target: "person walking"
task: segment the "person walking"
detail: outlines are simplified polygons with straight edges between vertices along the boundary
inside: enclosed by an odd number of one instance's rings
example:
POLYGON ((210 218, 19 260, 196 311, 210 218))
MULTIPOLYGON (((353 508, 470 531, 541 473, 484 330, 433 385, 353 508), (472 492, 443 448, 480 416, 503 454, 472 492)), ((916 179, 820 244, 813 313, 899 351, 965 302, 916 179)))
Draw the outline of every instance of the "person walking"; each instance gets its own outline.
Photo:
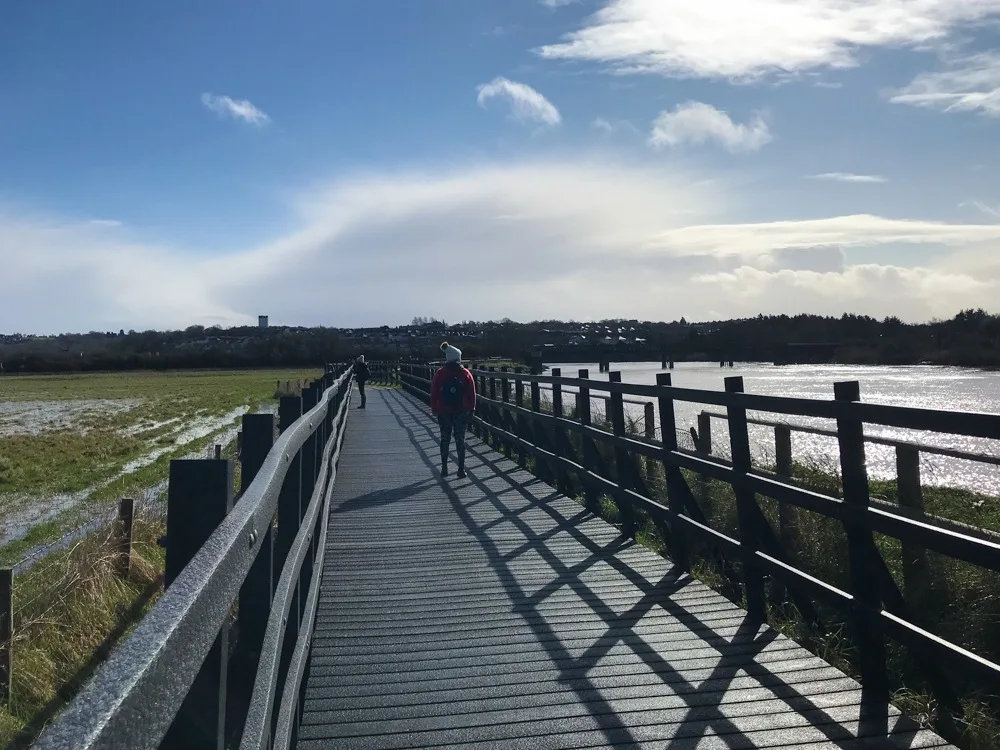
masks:
POLYGON ((361 403, 359 409, 366 409, 366 394, 365 387, 366 383, 370 377, 370 371, 368 365, 365 360, 364 355, 360 355, 356 361, 354 370, 355 378, 359 388, 361 403))
POLYGON ((444 478, 448 475, 448 457, 450 440, 454 437, 457 456, 457 477, 462 478, 466 477, 465 464, 465 434, 476 406, 475 382, 471 372, 461 363, 461 351, 445 341, 441 346, 446 362, 433 376, 431 386, 431 408, 439 423, 441 431, 440 447, 441 473, 444 478))

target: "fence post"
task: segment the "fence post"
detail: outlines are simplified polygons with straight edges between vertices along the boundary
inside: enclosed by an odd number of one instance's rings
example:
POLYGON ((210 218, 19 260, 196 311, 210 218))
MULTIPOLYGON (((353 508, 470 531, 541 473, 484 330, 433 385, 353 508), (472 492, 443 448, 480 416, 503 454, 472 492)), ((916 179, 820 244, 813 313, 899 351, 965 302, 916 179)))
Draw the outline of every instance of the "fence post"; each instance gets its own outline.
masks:
MULTIPOLYGON (((626 436, 623 394, 619 391, 612 391, 610 397, 611 407, 609 417, 615 437, 614 447, 616 484, 623 489, 632 489, 629 461, 630 457, 625 449, 619 445, 619 440, 626 436)), ((623 523, 623 533, 630 535, 636 531, 635 509, 628 503, 615 498, 623 523)), ((621 383, 621 371, 608 372, 609 383, 621 383)))
MULTIPOLYGON (((584 429, 581 435, 581 451, 583 466, 589 472, 596 471, 598 462, 596 456, 596 449, 591 438, 584 429)), ((579 416, 582 427, 587 428, 592 427, 592 420, 590 390, 588 385, 580 385, 578 399, 579 416)), ((596 514, 600 515, 600 506, 597 495, 592 488, 591 482, 584 480, 583 485, 585 504, 587 508, 596 514)), ((579 369, 578 378, 584 381, 589 380, 589 369, 579 369)))
MULTIPOLYGON (((278 502, 278 527, 275 535, 274 554, 274 568, 279 571, 283 570, 292 545, 300 527, 300 494, 302 478, 301 457, 300 452, 291 456, 285 478, 280 490, 278 502)), ((278 684, 283 685, 295 646, 295 637, 288 637, 289 633, 298 633, 300 625, 300 617, 302 594, 300 586, 297 581, 292 596, 286 628, 286 636, 283 640, 278 669, 278 684)), ((281 398, 279 405, 279 429, 282 433, 291 427, 303 414, 302 396, 290 396, 281 398)))
POLYGON ((131 563, 131 554, 133 534, 134 508, 134 499, 127 498, 120 501, 119 506, 117 523, 115 529, 114 549, 115 559, 115 571, 117 576, 122 579, 127 579, 130 573, 131 563))
POLYGON ((660 419, 661 442, 663 453, 663 468, 668 500, 668 506, 674 516, 669 528, 670 532, 670 550, 673 561, 684 573, 690 572, 690 558, 686 531, 680 517, 683 513, 684 505, 681 489, 677 480, 679 472, 672 464, 670 454, 678 450, 678 442, 674 401, 668 389, 672 386, 672 377, 670 373, 657 373, 656 382, 660 389, 658 396, 658 406, 660 419))
POLYGON ((712 428, 712 424, 711 417, 708 412, 703 411, 698 414, 698 445, 695 446, 695 450, 699 452, 711 455, 713 451, 712 428))
MULTIPOLYGON (((499 411, 500 426, 508 432, 516 432, 516 428, 507 407, 511 401, 511 394, 510 381, 504 377, 500 382, 501 400, 504 405, 499 411)), ((506 456, 513 460, 516 444, 512 441, 508 440, 506 443, 506 456)), ((504 374, 508 373, 508 367, 504 366, 500 368, 500 373, 504 374)))
MULTIPOLYGON (((168 487, 167 545, 164 587, 168 588, 200 549, 232 508, 234 462, 230 460, 174 460, 170 463, 168 487)), ((216 639, 162 742, 163 747, 214 747, 223 750, 225 746, 225 724, 230 622, 227 615, 216 639)))
POLYGON ((844 500, 848 512, 843 521, 848 544, 848 559, 854 600, 852 604, 853 628, 857 641, 862 687, 862 699, 859 734, 883 736, 887 734, 889 689, 886 668, 886 650, 880 614, 882 602, 876 569, 880 563, 871 530, 865 522, 865 514, 870 502, 865 452, 863 422, 849 411, 851 404, 860 401, 860 386, 857 381, 835 382, 834 389, 838 410, 837 427, 844 500))
MULTIPOLYGON (((643 420, 644 436, 647 441, 655 441, 655 410, 653 402, 646 402, 644 406, 644 415, 643 420)), ((644 470, 644 475, 647 483, 652 482, 654 461, 648 457, 643 457, 642 459, 644 470)))
MULTIPOLYGON (((760 512, 755 494, 742 480, 734 486, 740 535, 741 560, 749 615, 755 622, 762 623, 766 621, 766 608, 764 575, 756 560, 756 553, 760 545, 757 523, 760 512)), ((751 471, 751 458, 746 411, 744 407, 730 402, 727 411, 733 467, 740 480, 751 471)), ((744 389, 743 377, 725 377, 725 390, 727 394, 742 394, 744 389)))
MULTIPOLYGON (((234 658, 238 676, 237 684, 242 698, 248 700, 252 689, 271 606, 273 587, 273 518, 261 519, 264 528, 253 528, 247 545, 258 551, 239 593, 239 634, 234 653, 234 658)), ((275 415, 266 414, 245 414, 242 419, 244 443, 241 496, 253 482, 264 463, 274 443, 275 415)))
MULTIPOLYGON (((791 428, 786 425, 774 427, 776 466, 776 473, 780 478, 791 479, 793 474, 792 457, 791 428)), ((790 516, 790 509, 785 502, 778 501, 778 509, 779 538, 783 547, 788 550, 793 540, 792 536, 794 531, 790 516)))
MULTIPOLYGON (((520 377, 524 372, 524 367, 515 367, 515 374, 517 378, 515 381, 515 405, 521 410, 524 406, 524 384, 520 377)), ((527 428, 526 421, 521 412, 516 412, 515 420, 519 437, 534 442, 531 436, 531 431, 527 428)), ((519 448, 518 453, 518 462, 520 467, 524 469, 527 465, 528 452, 523 448, 519 448)))
MULTIPOLYGON (((920 467, 920 453, 917 447, 898 445, 896 450, 898 504, 911 512, 912 516, 922 519, 924 512, 920 467)), ((928 591, 929 581, 928 562, 925 549, 920 545, 909 540, 902 540, 902 566, 904 595, 908 604, 918 612, 920 603, 928 591)))
POLYGON ((12 668, 13 625, 13 608, 12 604, 13 582, 13 569, 4 567, 0 572, 0 704, 8 707, 10 699, 12 668))
MULTIPOLYGON (((553 441, 553 453, 557 456, 555 470, 557 490, 566 496, 570 494, 569 480, 568 473, 562 461, 566 454, 565 447, 565 438, 564 431, 557 421, 553 421, 553 429, 552 433, 553 441)), ((555 379, 552 385, 552 409, 555 420, 560 420, 563 416, 562 384, 558 381, 562 377, 561 368, 552 368, 551 373, 555 379)))

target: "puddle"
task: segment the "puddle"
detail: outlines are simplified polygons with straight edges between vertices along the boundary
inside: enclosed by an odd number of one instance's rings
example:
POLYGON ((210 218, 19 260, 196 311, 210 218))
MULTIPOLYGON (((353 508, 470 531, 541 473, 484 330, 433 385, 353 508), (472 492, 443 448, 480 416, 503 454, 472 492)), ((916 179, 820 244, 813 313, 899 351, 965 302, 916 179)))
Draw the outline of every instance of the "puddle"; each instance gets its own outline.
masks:
POLYGON ((71 428, 83 417, 94 414, 107 415, 118 414, 132 410, 143 403, 143 399, 81 399, 70 401, 34 401, 0 402, 0 438, 21 435, 37 435, 47 431, 71 428))
MULTIPOLYGON (((118 474, 81 492, 51 496, 43 500, 7 495, 4 500, 21 500, 24 504, 7 514, 0 523, 0 547, 23 538, 35 526, 53 520, 83 503, 95 491, 153 462, 159 457, 177 448, 221 430, 216 437, 215 444, 226 446, 234 441, 241 428, 240 424, 229 424, 250 410, 244 406, 218 417, 195 419, 176 436, 174 444, 156 450, 130 463, 118 474)), ((53 550, 64 548, 104 524, 117 505, 117 501, 94 508, 88 521, 56 542, 46 542, 30 550, 14 569, 25 570, 53 550)), ((142 492, 141 503, 153 505, 166 498, 167 479, 142 492)), ((204 458, 214 453, 214 445, 182 455, 183 459, 204 458)), ((276 406, 272 404, 258 406, 258 413, 276 413, 276 406)))
POLYGON ((172 424, 181 422, 182 417, 176 417, 169 419, 160 421, 150 420, 145 420, 126 428, 122 429, 119 433, 125 436, 135 436, 145 432, 151 431, 172 424))

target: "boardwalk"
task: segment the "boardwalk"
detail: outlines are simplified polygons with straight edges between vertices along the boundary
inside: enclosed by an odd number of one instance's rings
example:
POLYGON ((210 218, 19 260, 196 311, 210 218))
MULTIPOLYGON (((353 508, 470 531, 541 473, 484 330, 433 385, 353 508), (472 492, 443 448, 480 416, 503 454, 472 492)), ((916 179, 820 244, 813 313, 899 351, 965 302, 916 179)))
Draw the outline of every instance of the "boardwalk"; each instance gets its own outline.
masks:
POLYGON ((466 746, 516 748, 635 747, 673 748, 868 747, 948 747, 942 740, 895 713, 891 743, 857 740, 860 688, 856 682, 772 630, 748 625, 743 611, 695 580, 676 577, 668 563, 473 439, 470 445, 467 479, 437 477, 436 428, 425 407, 398 390, 372 390, 367 410, 351 412, 334 494, 320 600, 298 742, 304 749, 397 748, 466 746))

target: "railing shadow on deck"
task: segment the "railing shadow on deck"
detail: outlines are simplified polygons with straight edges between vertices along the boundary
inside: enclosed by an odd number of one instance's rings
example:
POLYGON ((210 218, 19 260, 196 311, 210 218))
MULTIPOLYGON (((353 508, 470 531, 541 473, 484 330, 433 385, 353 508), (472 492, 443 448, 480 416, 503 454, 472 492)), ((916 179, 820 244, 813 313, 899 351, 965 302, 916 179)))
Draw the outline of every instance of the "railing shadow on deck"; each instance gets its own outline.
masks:
MULTIPOLYGON (((580 657, 574 657, 544 618, 524 617, 540 644, 567 675, 562 684, 596 708, 592 715, 610 743, 625 746, 637 742, 609 704, 601 702, 600 691, 586 675, 617 644, 625 645, 689 706, 684 730, 664 747, 687 747, 710 731, 743 746, 750 743, 731 720, 722 714, 718 702, 740 670, 752 677, 795 712, 809 719, 831 742, 845 748, 856 748, 859 738, 755 658, 778 634, 745 616, 732 639, 722 636, 709 624, 672 600, 672 595, 682 591, 691 578, 675 565, 658 581, 653 584, 616 556, 636 542, 622 533, 609 546, 601 547, 579 526, 594 520, 593 514, 584 509, 568 519, 552 509, 546 501, 560 495, 555 491, 541 499, 526 488, 539 483, 535 477, 523 482, 524 471, 481 444, 471 443, 467 454, 477 457, 487 474, 479 477, 476 467, 469 467, 468 479, 501 514, 500 522, 512 522, 525 537, 525 543, 512 553, 502 554, 486 531, 497 522, 478 525, 450 482, 440 479, 442 489, 470 534, 480 542, 511 600, 525 616, 531 614, 548 595, 567 585, 605 622, 607 629, 580 657), (707 679, 696 685, 685 680, 679 667, 667 662, 631 628, 658 606, 719 653, 718 661, 707 679), (621 615, 583 582, 581 576, 597 562, 609 563, 642 598, 621 615), (500 477, 529 503, 525 508, 540 508, 550 514, 557 526, 539 535, 518 517, 522 510, 512 512, 484 480, 500 477), (553 581, 529 597, 521 590, 509 566, 519 555, 530 550, 541 555, 553 571, 553 581), (568 567, 546 548, 544 543, 560 532, 568 534, 592 553, 586 560, 568 567)), ((397 392, 385 395, 391 410, 430 472, 435 472, 437 458, 435 430, 433 424, 414 402, 397 392)), ((872 747, 901 747, 920 727, 902 715, 891 728, 894 742, 875 742, 872 747)))
MULTIPOLYGON (((595 512, 601 494, 613 499, 631 532, 644 515, 655 524, 675 562, 687 571, 691 563, 692 542, 701 545, 722 571, 732 595, 745 597, 750 615, 757 623, 766 621, 769 600, 789 601, 812 633, 826 633, 825 617, 848 626, 849 644, 857 650, 863 697, 864 735, 888 736, 890 685, 887 640, 905 646, 938 706, 937 730, 957 739, 964 709, 954 683, 995 696, 1000 688, 1000 665, 923 628, 908 591, 902 594, 874 540, 877 533, 903 544, 905 581, 909 554, 916 550, 928 550, 1000 573, 1000 544, 992 540, 880 507, 871 500, 865 461, 865 423, 989 438, 1000 436, 1000 415, 881 405, 861 402, 859 382, 835 383, 833 400, 767 396, 745 393, 742 377, 725 378, 725 392, 673 387, 670 373, 659 373, 656 386, 622 383, 620 372, 608 372, 608 381, 592 381, 584 368, 576 378, 564 377, 558 367, 548 375, 528 374, 522 369, 472 367, 478 393, 473 432, 525 465, 534 459, 537 473, 565 493, 580 493, 595 512), (747 424, 750 410, 836 420, 843 488, 843 497, 807 490, 778 475, 752 467, 747 424), (835 583, 814 576, 787 558, 785 538, 777 536, 758 502, 758 495, 777 503, 779 517, 789 507, 837 522, 845 536, 846 583, 835 583), (733 460, 727 462, 678 447, 675 401, 724 406, 729 418, 733 460), (683 472, 728 485, 735 497, 736 529, 724 533, 710 526, 683 472), (627 434, 623 400, 629 395, 652 399, 658 406, 661 439, 656 441, 627 434), (594 393, 608 394, 610 425, 591 420, 590 403, 594 393), (563 406, 563 389, 578 389, 578 413, 567 414, 563 406), (553 401, 542 409, 541 386, 550 387, 553 401)), ((399 374, 405 390, 427 403, 434 365, 403 364, 399 374)))

